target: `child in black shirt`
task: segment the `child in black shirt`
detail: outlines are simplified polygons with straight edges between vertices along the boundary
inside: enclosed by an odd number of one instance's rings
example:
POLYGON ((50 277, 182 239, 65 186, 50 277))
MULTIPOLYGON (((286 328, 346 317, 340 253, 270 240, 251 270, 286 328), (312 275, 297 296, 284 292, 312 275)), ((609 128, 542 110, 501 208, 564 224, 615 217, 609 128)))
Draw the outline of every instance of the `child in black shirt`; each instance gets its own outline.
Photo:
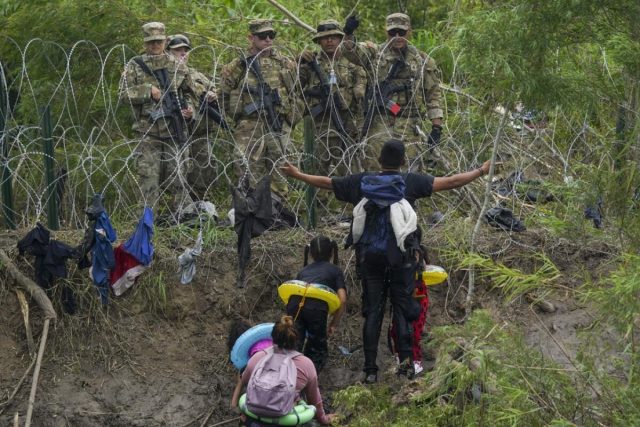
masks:
POLYGON ((346 308, 346 290, 343 272, 338 266, 338 248, 337 243, 324 236, 317 236, 305 247, 304 268, 298 273, 296 280, 325 285, 336 292, 341 303, 340 307, 334 314, 327 329, 328 304, 320 299, 306 297, 303 302, 301 296, 291 296, 287 304, 287 314, 294 317, 299 339, 298 350, 302 352, 313 361, 318 372, 324 367, 328 355, 327 336, 334 333, 346 308), (307 266, 309 252, 313 262, 307 266), (333 256, 333 265, 330 261, 333 256))

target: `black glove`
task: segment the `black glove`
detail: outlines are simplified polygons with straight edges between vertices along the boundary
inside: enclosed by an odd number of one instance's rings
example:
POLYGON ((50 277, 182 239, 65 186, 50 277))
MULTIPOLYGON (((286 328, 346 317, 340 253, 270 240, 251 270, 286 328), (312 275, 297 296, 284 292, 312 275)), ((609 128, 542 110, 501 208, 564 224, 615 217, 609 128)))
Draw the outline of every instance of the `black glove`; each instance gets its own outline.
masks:
POLYGON ((442 127, 439 125, 433 125, 430 133, 428 137, 428 143, 430 147, 432 147, 436 146, 440 142, 442 131, 442 127))
POLYGON ((349 36, 353 34, 355 30, 359 27, 360 22, 356 14, 354 14, 349 16, 346 20, 343 30, 345 34, 349 36))

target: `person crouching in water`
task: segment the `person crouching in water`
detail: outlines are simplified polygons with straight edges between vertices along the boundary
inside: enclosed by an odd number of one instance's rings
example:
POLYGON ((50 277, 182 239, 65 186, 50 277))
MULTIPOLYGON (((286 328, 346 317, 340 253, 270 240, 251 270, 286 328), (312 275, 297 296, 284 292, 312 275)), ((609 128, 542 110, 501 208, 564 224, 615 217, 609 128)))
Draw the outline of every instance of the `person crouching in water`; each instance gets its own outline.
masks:
MULTIPOLYGON (((322 425, 329 425, 336 418, 336 414, 325 414, 318 383, 317 373, 313 363, 309 358, 299 353, 291 358, 296 368, 297 373, 295 390, 299 395, 303 395, 307 403, 316 407, 315 420, 322 425)), ((275 323, 272 333, 272 338, 275 352, 290 352, 295 349, 298 341, 298 337, 292 316, 282 316, 279 321, 275 323)), ((268 353, 263 349, 255 353, 250 359, 242 375, 242 383, 246 388, 256 367, 262 358, 266 357, 268 353)), ((254 420, 245 418, 247 427, 260 427, 265 425, 254 420)))
POLYGON ((341 304, 339 308, 334 314, 327 329, 328 309, 328 304, 320 299, 307 297, 293 296, 289 299, 286 309, 287 313, 295 319, 295 326, 298 336, 297 349, 312 360, 318 373, 322 370, 326 363, 328 354, 327 337, 334 333, 346 308, 346 300, 347 296, 344 275, 342 271, 338 266, 338 247, 336 242, 325 236, 317 236, 305 247, 304 260, 304 268, 297 274, 296 279, 309 283, 322 284, 336 292, 341 304), (308 257, 310 253, 313 262, 308 265, 308 257))

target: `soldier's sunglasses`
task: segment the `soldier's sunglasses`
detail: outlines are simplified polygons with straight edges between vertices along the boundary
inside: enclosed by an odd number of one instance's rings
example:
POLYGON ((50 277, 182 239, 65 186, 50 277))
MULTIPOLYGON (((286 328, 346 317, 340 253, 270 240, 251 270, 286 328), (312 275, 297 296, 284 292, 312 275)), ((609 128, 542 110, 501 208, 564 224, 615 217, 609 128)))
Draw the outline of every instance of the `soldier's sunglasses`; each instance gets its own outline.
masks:
POLYGON ((390 29, 392 30, 388 30, 387 33, 389 36, 394 37, 398 36, 402 37, 406 36, 407 32, 407 30, 401 29, 390 29))
POLYGON ((260 40, 265 40, 268 38, 272 39, 273 41, 276 37, 276 32, 274 31, 266 31, 268 32, 257 33, 253 35, 257 36, 260 40))
POLYGON ((323 25, 319 25, 317 28, 317 32, 323 32, 332 30, 336 30, 340 29, 338 25, 332 24, 327 24, 323 25))

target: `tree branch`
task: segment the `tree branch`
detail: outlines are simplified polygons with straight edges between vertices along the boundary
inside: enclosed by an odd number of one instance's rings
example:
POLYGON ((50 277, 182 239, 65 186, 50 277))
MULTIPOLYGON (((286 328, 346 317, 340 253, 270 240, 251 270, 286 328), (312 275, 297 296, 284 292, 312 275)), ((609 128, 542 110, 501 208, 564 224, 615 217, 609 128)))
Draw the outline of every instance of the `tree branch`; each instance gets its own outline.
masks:
POLYGON ((5 251, 0 249, 0 260, 10 276, 14 279, 15 283, 21 288, 25 290, 36 302, 43 311, 46 319, 51 319, 56 320, 57 316, 51 302, 43 289, 32 280, 27 277, 19 270, 8 256, 5 251))
POLYGON ((277 8, 282 12, 289 17, 298 25, 304 29, 315 34, 316 30, 312 27, 305 23, 299 18, 283 6, 274 0, 267 0, 269 3, 277 8))

